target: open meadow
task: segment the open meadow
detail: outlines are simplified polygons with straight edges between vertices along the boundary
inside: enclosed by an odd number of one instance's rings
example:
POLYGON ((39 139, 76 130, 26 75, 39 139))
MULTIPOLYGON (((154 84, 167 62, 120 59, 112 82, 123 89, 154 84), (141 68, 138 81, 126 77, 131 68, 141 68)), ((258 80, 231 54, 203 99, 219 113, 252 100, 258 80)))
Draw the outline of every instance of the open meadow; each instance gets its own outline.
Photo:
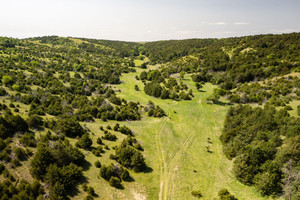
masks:
MULTIPOLYGON (((109 142, 110 149, 99 159, 89 152, 87 152, 86 158, 92 165, 88 171, 84 174, 87 178, 88 184, 94 187, 96 191, 102 191, 98 194, 100 199, 135 199, 139 200, 148 199, 157 199, 161 200, 176 199, 196 199, 190 194, 194 190, 200 190, 204 199, 216 199, 219 189, 226 188, 240 200, 258 199, 272 199, 261 197, 257 191, 252 187, 245 186, 236 180, 232 172, 232 162, 225 157, 222 151, 222 147, 219 139, 226 113, 229 107, 226 103, 217 105, 206 103, 206 98, 210 95, 215 87, 211 84, 205 84, 201 90, 197 91, 192 81, 190 76, 186 75, 184 81, 193 91, 195 97, 190 101, 183 101, 163 100, 151 97, 147 95, 143 92, 143 83, 134 78, 141 73, 142 69, 137 69, 136 73, 123 74, 121 79, 123 83, 117 86, 113 86, 115 90, 120 90, 118 96, 129 101, 137 101, 144 105, 151 101, 163 108, 167 112, 167 117, 159 118, 143 117, 141 121, 117 122, 127 126, 134 131, 135 136, 145 149, 144 153, 147 164, 150 168, 148 172, 140 173, 129 172, 135 181, 123 184, 125 189, 119 190, 109 186, 107 182, 98 177, 99 171, 93 164, 97 159, 102 163, 109 163, 109 154, 115 152, 111 148, 120 143, 125 136, 114 131, 118 138, 117 142, 109 142), (135 85, 139 85, 140 91, 133 90, 135 85)), ((117 123, 113 121, 107 122, 103 122, 97 119, 96 123, 85 123, 88 128, 94 133, 94 141, 103 134, 99 129, 100 126, 106 127, 108 124, 112 126, 117 123)), ((81 199, 85 196, 81 193, 73 199, 81 199)))

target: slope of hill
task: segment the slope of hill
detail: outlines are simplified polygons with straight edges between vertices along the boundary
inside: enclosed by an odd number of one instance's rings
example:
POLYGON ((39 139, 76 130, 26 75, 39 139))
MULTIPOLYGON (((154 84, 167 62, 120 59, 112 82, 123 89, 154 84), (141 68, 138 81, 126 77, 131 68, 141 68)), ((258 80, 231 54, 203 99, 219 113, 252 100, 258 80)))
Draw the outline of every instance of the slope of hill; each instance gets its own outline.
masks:
POLYGON ((0 174, 0 199, 192 199, 198 198, 209 199, 298 199, 299 195, 300 79, 300 33, 278 35, 264 35, 222 39, 198 39, 141 43, 51 36, 24 39, 0 38, 0 174))

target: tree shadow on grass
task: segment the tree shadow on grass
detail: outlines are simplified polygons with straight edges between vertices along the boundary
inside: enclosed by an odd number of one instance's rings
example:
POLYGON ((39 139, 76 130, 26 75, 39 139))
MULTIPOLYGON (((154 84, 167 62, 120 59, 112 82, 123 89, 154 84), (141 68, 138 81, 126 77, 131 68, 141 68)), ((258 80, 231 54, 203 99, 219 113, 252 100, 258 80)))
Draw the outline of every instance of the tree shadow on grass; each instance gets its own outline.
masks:
POLYGON ((214 104, 218 105, 225 106, 234 105, 232 103, 228 103, 220 101, 219 101, 214 104))
POLYGON ((73 197, 79 194, 80 193, 79 186, 83 184, 83 183, 87 183, 88 182, 86 177, 85 176, 81 176, 79 180, 71 187, 73 188, 68 189, 67 192, 70 197, 73 197))
POLYGON ((153 169, 151 167, 147 166, 146 166, 144 170, 144 171, 141 172, 145 173, 149 173, 153 172, 153 169))
POLYGON ((131 176, 130 176, 125 180, 122 181, 129 182, 134 182, 136 180, 131 176))
POLYGON ((115 186, 116 189, 123 190, 125 189, 123 185, 122 184, 118 184, 120 185, 115 186))
POLYGON ((82 166, 83 171, 85 171, 89 170, 92 165, 91 163, 85 160, 83 160, 80 164, 81 168, 82 166))

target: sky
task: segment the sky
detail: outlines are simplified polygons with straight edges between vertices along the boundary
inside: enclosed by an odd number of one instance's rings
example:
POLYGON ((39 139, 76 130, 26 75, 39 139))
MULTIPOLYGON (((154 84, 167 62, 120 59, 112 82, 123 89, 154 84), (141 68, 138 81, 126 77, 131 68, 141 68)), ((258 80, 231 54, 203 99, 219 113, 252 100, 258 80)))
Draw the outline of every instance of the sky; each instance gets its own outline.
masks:
POLYGON ((300 32, 300 0, 0 0, 1 11, 0 12, 0 36, 19 38, 23 38, 52 35, 114 40, 133 41, 151 41, 175 39, 200 38, 221 38, 272 33, 277 34, 295 32, 300 32))

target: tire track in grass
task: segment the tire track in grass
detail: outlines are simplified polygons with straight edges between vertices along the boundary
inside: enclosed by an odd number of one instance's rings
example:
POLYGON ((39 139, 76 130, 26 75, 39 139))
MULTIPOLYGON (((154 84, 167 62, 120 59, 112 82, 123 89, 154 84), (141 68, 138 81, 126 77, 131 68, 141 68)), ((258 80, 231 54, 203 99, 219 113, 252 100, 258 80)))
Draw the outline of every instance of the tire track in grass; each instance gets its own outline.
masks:
MULTIPOLYGON (((173 180, 175 174, 173 173, 172 177, 171 175, 172 173, 175 169, 174 170, 175 165, 179 160, 181 157, 185 152, 190 145, 192 141, 192 140, 195 136, 195 133, 191 134, 190 134, 186 140, 184 142, 180 148, 175 154, 175 155, 172 159, 168 168, 168 172, 165 187, 165 191, 164 200, 167 200, 168 193, 169 187, 169 181, 171 177, 173 180)), ((174 196, 174 192, 172 192, 172 197, 174 196)), ((171 191, 173 188, 172 186, 171 191)))
MULTIPOLYGON (((193 131, 186 139, 184 142, 175 154, 171 161, 169 165, 166 179, 164 189, 165 187, 164 200, 167 200, 169 187, 169 182, 170 178, 173 179, 175 174, 171 172, 175 171, 175 169, 174 168, 176 163, 178 163, 178 162, 181 157, 191 145, 193 141, 196 136, 196 131, 193 131)), ((174 199, 174 191, 173 193, 174 185, 174 181, 170 190, 172 191, 172 195, 171 199, 174 199)), ((198 119, 194 126, 195 127, 198 125, 199 121, 198 119)), ((202 120, 203 116, 199 118, 202 120)))
MULTIPOLYGON (((170 114, 168 110, 165 106, 162 106, 160 105, 165 111, 167 115, 163 120, 159 128, 155 134, 155 139, 156 147, 158 154, 159 164, 160 182, 160 186, 159 195, 158 193, 159 200, 163 200, 162 199, 164 192, 164 188, 165 176, 167 168, 167 165, 162 147, 161 139, 160 137, 164 127, 165 127, 168 117, 169 119, 170 114)), ((138 99, 142 99, 146 101, 149 100, 149 99, 143 96, 141 96, 137 94, 133 91, 132 90, 128 90, 129 93, 134 96, 138 99)), ((127 81, 127 85, 129 82, 129 85, 134 85, 135 79, 133 78, 128 80, 127 81)))
MULTIPOLYGON (((158 129, 155 134, 155 143, 158 154, 159 164, 159 168, 160 184, 160 188, 159 192, 158 197, 159 200, 162 200, 163 191, 164 179, 163 179, 167 165, 162 147, 160 136, 166 124, 167 120, 169 117, 169 113, 168 109, 163 106, 159 105, 164 109, 167 114, 167 115, 162 121, 158 129)), ((146 102, 150 100, 142 95, 140 95, 131 89, 126 91, 137 99, 141 100, 142 99, 146 102)), ((139 82, 135 81, 134 77, 131 78, 129 78, 126 80, 126 84, 130 85, 134 85, 134 84, 139 82)))
POLYGON ((159 200, 162 200, 162 198, 164 191, 164 179, 166 172, 167 168, 167 164, 165 159, 163 149, 162 151, 162 146, 160 136, 162 131, 166 124, 167 120, 168 119, 170 115, 168 110, 164 107, 166 112, 167 112, 167 116, 164 119, 158 131, 156 132, 155 137, 156 144, 157 150, 159 154, 160 166, 160 187, 159 196, 159 200))

